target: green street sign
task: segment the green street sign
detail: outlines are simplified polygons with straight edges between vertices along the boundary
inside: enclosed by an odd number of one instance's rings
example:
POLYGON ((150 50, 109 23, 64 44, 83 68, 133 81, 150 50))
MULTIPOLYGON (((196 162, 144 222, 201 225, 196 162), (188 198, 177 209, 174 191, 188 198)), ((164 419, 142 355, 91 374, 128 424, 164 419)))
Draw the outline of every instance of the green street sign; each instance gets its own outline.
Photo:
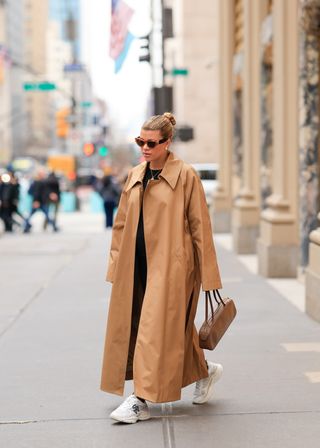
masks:
POLYGON ((56 85, 53 83, 47 82, 43 82, 38 84, 38 89, 43 91, 47 91, 56 90, 56 85))
POLYGON ((93 103, 89 101, 85 102, 81 102, 80 105, 82 108, 88 108, 92 107, 93 103))
POLYGON ((189 74, 189 70, 185 68, 173 68, 171 71, 171 75, 174 76, 187 76, 189 74))
POLYGON ((23 87, 25 91, 49 91, 56 90, 56 84, 48 82, 41 82, 39 83, 25 83, 24 82, 23 87))
POLYGON ((37 85, 33 83, 24 83, 23 87, 25 91, 33 91, 37 90, 37 85))

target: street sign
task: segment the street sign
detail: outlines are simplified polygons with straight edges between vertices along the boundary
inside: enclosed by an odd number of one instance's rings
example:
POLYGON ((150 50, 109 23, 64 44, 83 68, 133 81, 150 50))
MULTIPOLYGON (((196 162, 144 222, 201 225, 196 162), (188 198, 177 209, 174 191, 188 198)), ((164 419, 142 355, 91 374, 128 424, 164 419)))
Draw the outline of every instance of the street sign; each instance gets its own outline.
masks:
POLYGON ((25 91, 34 91, 38 89, 37 86, 37 84, 33 83, 24 83, 23 87, 25 91))
POLYGON ((93 103, 89 101, 83 101, 85 102, 81 102, 80 105, 82 108, 87 108, 92 107, 93 103))
POLYGON ((41 90, 45 91, 56 90, 56 85, 53 83, 47 82, 43 82, 38 84, 38 89, 41 90))
POLYGON ((56 90, 56 85, 53 83, 47 82, 33 83, 29 82, 31 83, 25 83, 24 82, 23 87, 25 91, 49 91, 56 90))
POLYGON ((185 68, 173 68, 171 71, 171 75, 174 76, 187 76, 189 74, 189 70, 185 68))

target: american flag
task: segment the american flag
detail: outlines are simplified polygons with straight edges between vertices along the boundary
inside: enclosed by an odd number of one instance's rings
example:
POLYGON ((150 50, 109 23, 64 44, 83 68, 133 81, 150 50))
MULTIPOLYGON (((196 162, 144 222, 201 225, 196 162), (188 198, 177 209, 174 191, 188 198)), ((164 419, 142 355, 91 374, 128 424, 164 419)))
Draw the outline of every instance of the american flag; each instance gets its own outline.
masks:
POLYGON ((134 37, 129 33, 128 28, 129 23, 133 14, 133 9, 129 6, 122 0, 112 0, 112 12, 111 25, 110 48, 110 57, 115 60, 116 64, 116 71, 119 71, 129 49, 129 47, 134 37))

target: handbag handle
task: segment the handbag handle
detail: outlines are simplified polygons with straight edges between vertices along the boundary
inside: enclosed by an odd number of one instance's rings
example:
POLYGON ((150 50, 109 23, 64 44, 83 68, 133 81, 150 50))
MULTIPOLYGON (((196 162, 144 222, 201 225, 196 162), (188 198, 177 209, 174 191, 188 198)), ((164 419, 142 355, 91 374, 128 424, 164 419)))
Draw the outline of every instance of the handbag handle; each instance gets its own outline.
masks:
POLYGON ((225 307, 225 303, 222 298, 218 289, 217 290, 213 290, 213 294, 216 302, 219 304, 223 304, 225 307), (219 298, 219 302, 216 298, 216 294, 217 294, 219 298))
MULTIPOLYGON (((214 316, 214 310, 210 291, 205 291, 205 296, 206 300, 205 305, 205 320, 208 321, 208 304, 210 304, 211 311, 212 315, 212 319, 214 316)), ((217 290, 213 290, 213 295, 215 300, 218 305, 218 306, 222 304, 224 307, 225 305, 225 304, 222 298, 218 289, 217 290), (217 298, 218 295, 218 300, 217 298)))

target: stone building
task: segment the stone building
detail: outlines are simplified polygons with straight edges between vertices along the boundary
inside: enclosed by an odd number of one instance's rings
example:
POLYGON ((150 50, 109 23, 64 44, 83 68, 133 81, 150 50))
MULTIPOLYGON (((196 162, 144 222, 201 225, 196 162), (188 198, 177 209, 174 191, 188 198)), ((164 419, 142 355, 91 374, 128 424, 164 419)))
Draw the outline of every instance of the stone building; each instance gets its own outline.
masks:
POLYGON ((174 40, 167 39, 165 52, 166 56, 165 66, 169 72, 174 68, 187 70, 188 74, 184 76, 166 77, 166 83, 173 86, 174 98, 173 97, 174 109, 180 124, 192 126, 194 130, 194 139, 189 142, 176 143, 175 148, 178 154, 189 163, 202 162, 218 162, 219 157, 218 144, 218 91, 217 87, 218 73, 218 12, 219 0, 206 0, 201 2, 201 6, 192 0, 164 0, 164 6, 173 7, 174 40))
POLYGON ((24 31, 25 11, 21 0, 3 1, 0 1, 0 116, 0 163, 5 164, 9 162, 12 157, 22 155, 26 146, 28 137, 29 121, 28 113, 23 88, 23 83, 25 74, 24 31))
MULTIPOLYGON (((24 47, 26 63, 30 70, 26 77, 28 81, 33 82, 50 81, 45 78, 47 78, 47 50, 46 39, 48 23, 48 0, 25 0, 25 45, 24 47)), ((26 98, 30 122, 31 135, 28 144, 28 153, 34 156, 45 157, 47 148, 50 146, 50 121, 49 96, 47 91, 31 91, 26 93, 26 98)))
POLYGON ((220 172, 218 189, 215 194, 212 209, 214 217, 215 232, 231 232, 234 251, 239 254, 257 253, 259 274, 268 277, 305 277, 307 313, 320 321, 320 230, 318 222, 320 218, 319 135, 320 0, 219 0, 219 93, 220 172))
POLYGON ((11 105, 10 82, 10 64, 8 44, 7 34, 6 32, 7 26, 5 5, 4 1, 0 1, 0 164, 6 164, 10 159, 12 151, 12 136, 11 127, 9 124, 11 120, 11 105))
POLYGON ((7 1, 5 6, 6 12, 7 42, 11 61, 10 70, 10 85, 11 107, 11 115, 10 124, 12 135, 12 152, 11 156, 18 156, 24 153, 28 138, 29 132, 29 121, 28 108, 26 103, 25 94, 22 87, 24 82, 27 62, 25 56, 24 48, 25 40, 24 27, 26 16, 23 2, 20 0, 7 1))

